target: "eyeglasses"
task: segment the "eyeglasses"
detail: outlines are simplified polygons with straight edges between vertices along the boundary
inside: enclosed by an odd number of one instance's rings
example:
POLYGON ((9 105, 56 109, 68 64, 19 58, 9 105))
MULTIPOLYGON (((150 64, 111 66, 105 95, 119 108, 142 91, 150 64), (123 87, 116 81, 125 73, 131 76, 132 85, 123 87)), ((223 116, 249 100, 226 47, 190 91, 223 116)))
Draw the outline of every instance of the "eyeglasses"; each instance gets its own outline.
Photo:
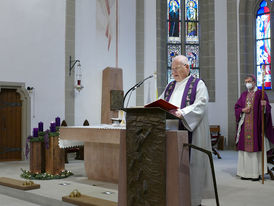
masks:
POLYGON ((174 71, 177 71, 182 68, 186 66, 186 64, 182 65, 181 65, 174 67, 170 68, 174 71))

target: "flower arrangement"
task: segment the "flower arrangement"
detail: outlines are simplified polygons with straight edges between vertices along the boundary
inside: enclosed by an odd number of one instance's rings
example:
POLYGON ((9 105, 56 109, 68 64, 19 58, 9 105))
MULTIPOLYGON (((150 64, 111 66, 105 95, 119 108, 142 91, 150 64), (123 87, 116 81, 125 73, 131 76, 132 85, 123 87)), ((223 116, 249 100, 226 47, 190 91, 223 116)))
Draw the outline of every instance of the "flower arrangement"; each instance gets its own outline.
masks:
POLYGON ((31 180, 35 179, 42 180, 61 179, 68 177, 72 175, 74 174, 72 172, 67 170, 63 170, 60 174, 56 174, 54 175, 46 173, 36 173, 34 174, 27 170, 25 170, 21 168, 22 174, 20 176, 25 179, 29 179, 31 180))

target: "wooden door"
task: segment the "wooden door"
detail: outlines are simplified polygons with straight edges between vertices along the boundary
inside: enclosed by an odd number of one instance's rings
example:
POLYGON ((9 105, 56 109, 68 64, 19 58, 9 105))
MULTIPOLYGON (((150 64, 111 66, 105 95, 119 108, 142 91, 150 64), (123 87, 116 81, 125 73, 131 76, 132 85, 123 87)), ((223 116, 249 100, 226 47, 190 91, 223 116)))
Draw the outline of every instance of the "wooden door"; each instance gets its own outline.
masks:
POLYGON ((20 98, 20 94, 16 93, 16 89, 1 89, 0 94, 0 161, 8 161, 21 160, 21 126, 22 104, 20 98))

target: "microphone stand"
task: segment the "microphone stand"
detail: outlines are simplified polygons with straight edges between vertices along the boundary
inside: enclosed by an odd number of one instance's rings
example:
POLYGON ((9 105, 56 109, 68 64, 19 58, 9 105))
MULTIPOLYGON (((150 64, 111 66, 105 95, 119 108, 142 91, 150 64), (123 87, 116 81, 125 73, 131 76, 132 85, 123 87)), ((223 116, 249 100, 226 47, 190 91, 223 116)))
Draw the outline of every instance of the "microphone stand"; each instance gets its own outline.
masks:
POLYGON ((139 82, 129 89, 126 93, 123 99, 123 110, 125 108, 124 105, 125 100, 130 91, 133 91, 139 87, 148 79, 153 77, 153 75, 150 75, 150 76, 139 82))

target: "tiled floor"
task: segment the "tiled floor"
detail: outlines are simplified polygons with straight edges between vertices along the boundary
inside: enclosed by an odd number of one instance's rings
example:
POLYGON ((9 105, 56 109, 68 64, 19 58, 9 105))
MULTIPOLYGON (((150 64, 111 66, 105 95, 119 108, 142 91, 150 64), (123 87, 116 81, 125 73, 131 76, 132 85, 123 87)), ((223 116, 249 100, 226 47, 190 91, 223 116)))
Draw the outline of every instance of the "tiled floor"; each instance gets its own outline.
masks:
POLYGON ((0 194, 0 205, 3 206, 39 206, 39 204, 36 204, 24 201, 19 199, 13 198, 12 197, 0 194))
MULTIPOLYGON (((41 189, 37 189, 28 191, 22 191, 18 192, 18 190, 7 188, 0 185, 0 193, 6 201, 2 203, 0 198, 0 206, 12 205, 13 206, 13 202, 21 202, 20 206, 30 206, 36 204, 27 203, 28 200, 39 205, 59 206, 64 205, 68 205, 62 201, 62 196, 66 196, 75 189, 77 189, 83 194, 92 196, 117 202, 118 194, 117 188, 118 188, 116 184, 100 182, 96 181, 88 180, 85 174, 84 161, 78 160, 69 159, 70 164, 66 164, 66 169, 72 171, 74 175, 64 179, 52 180, 35 180, 34 182, 40 185, 41 189), (103 193, 106 191, 111 191, 112 193, 110 196, 103 193), (14 198, 8 199, 7 195, 8 195, 14 198), (23 201, 19 200, 13 197, 25 200, 23 201)), ((20 179, 21 169, 29 170, 29 165, 28 161, 18 161, 14 162, 0 162, 0 177, 8 177, 16 179, 20 179)))
MULTIPOLYGON (((57 206, 66 205, 61 201, 61 197, 70 193, 74 189, 78 189, 81 193, 118 202, 117 201, 118 193, 116 184, 105 183, 88 180, 85 175, 84 165, 83 161, 70 160, 70 164, 66 164, 66 169, 70 170, 75 174, 68 178, 60 180, 39 181, 35 181, 36 183, 41 184, 41 189, 28 191, 21 193, 12 193, 15 191, 4 189, 4 190, 0 188, 0 206, 29 206, 42 205, 57 206), (110 195, 102 194, 106 191, 110 191, 114 193, 110 195), (62 183, 70 183, 65 186, 59 185, 62 183), (37 202, 35 204, 28 202, 28 200, 32 202, 37 202), (37 199, 40 201, 38 205, 37 199), (11 195, 12 197, 6 196, 11 195)), ((221 206, 272 206, 274 201, 274 181, 270 180, 268 175, 265 175, 265 183, 242 180, 236 176, 237 158, 237 152, 233 151, 219 151, 223 159, 218 159, 214 156, 215 169, 217 180, 219 197, 221 206)), ((0 162, 0 176, 10 177, 20 179, 20 168, 28 169, 28 162, 24 161, 19 162, 0 162)), ((215 206, 215 199, 204 199, 202 203, 203 206, 215 206)))
MULTIPOLYGON (((237 165, 237 161, 238 155, 236 151, 220 151, 222 159, 218 159, 214 154, 214 162, 218 188, 219 197, 221 206, 270 206, 274 205, 274 181, 270 180, 269 175, 265 175, 265 181, 262 185, 261 181, 255 182, 248 180, 242 180, 236 176, 237 165)), ((202 205, 210 206, 215 204, 211 201, 204 200, 202 205)), ((268 165, 273 167, 274 165, 268 165)))

